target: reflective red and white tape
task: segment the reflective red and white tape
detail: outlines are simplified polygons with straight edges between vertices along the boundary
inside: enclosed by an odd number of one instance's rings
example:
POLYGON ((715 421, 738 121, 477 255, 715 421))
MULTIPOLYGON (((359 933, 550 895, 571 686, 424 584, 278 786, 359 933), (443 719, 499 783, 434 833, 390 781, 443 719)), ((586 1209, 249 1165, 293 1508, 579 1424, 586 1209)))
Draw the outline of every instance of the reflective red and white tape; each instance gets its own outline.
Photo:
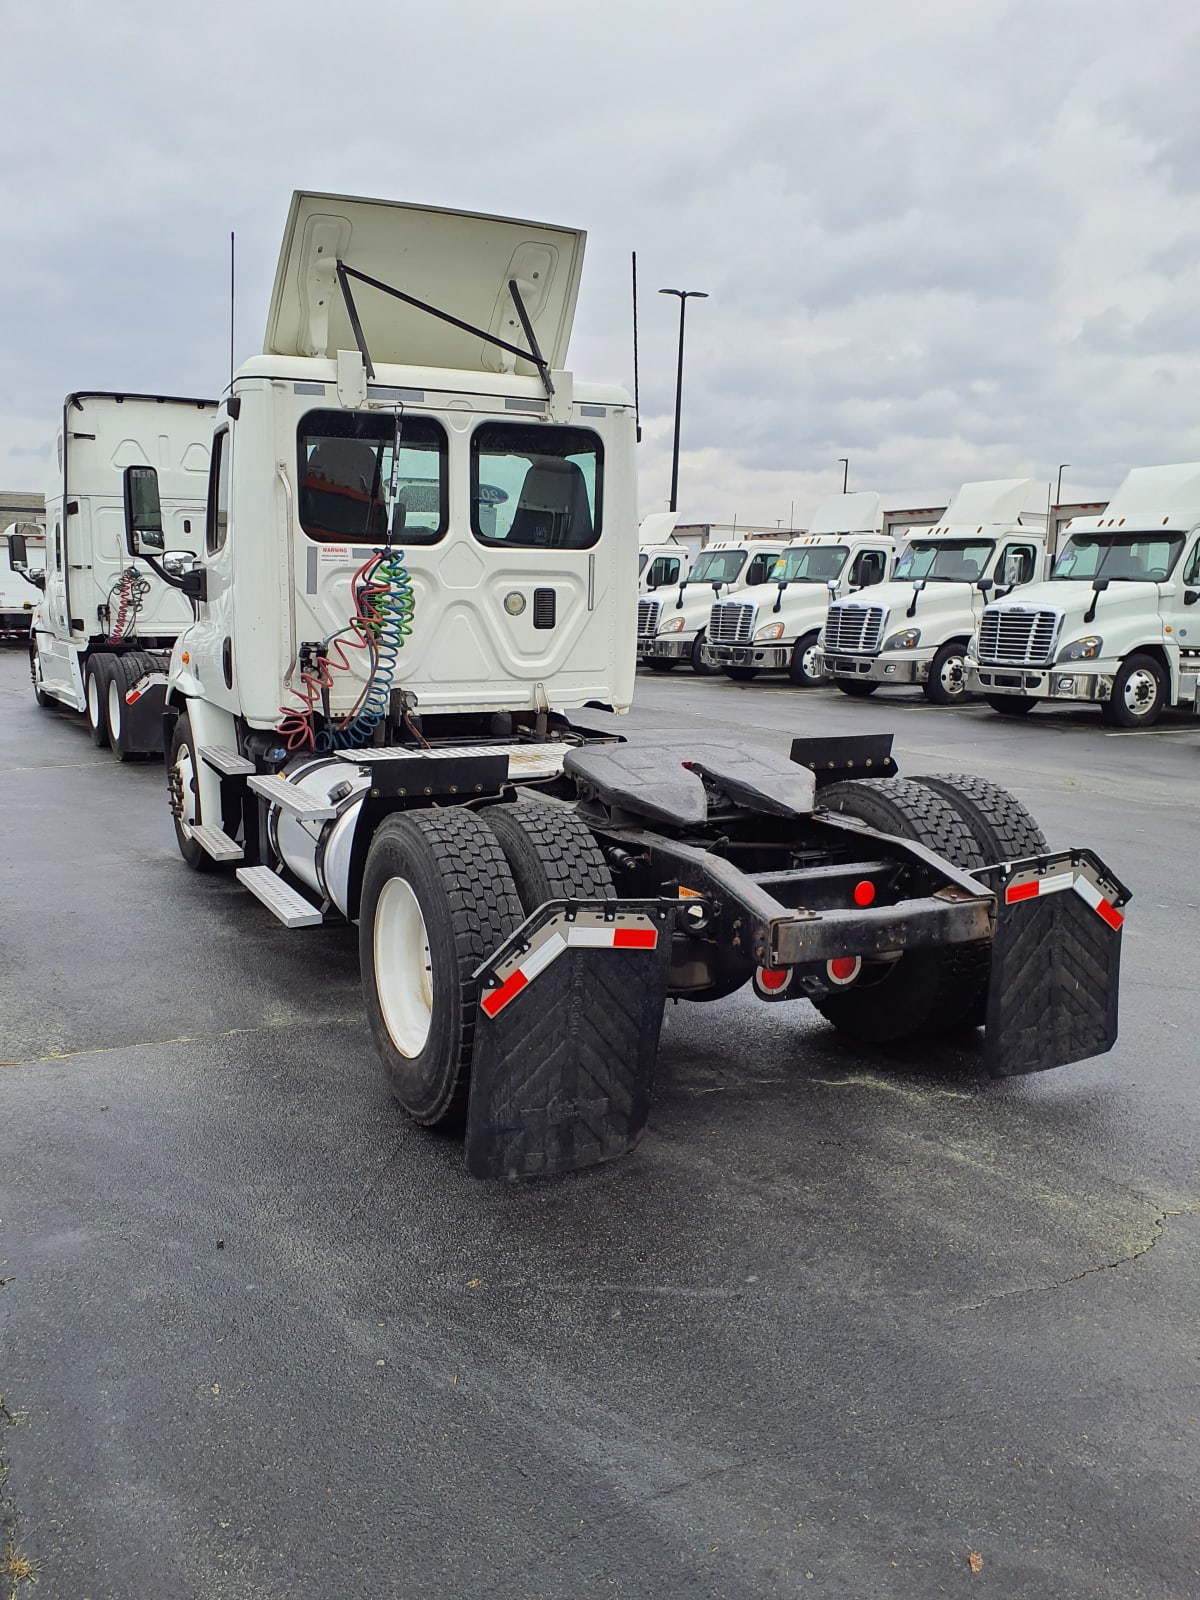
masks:
POLYGON ((1085 875, 1072 869, 1008 884, 1005 893, 1005 902, 1011 904, 1073 889, 1113 930, 1120 930, 1124 921, 1124 916, 1085 875))
POLYGON ((166 686, 168 680, 166 674, 158 673, 151 673, 145 675, 126 692, 125 698, 127 705, 134 705, 146 693, 152 688, 159 685, 166 686))
POLYGON ((647 918, 643 924, 622 926, 584 926, 577 924, 550 925, 549 935, 533 946, 497 987, 485 992, 480 1003, 485 1014, 492 1019, 563 953, 569 949, 656 949, 658 941, 658 930, 647 918))

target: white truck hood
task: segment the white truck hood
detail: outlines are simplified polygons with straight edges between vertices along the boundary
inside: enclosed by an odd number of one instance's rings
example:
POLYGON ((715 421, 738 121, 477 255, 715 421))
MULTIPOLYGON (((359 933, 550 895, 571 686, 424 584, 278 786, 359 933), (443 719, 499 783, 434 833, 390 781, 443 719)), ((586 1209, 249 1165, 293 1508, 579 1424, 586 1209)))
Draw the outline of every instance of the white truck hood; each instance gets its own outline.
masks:
POLYGON ((1058 644, 1066 644, 1079 630, 1103 635, 1106 616, 1110 625, 1123 618, 1153 616, 1158 607, 1159 587, 1156 583, 1115 580, 1097 596, 1089 582, 1060 580, 1025 585, 1012 595, 989 603, 988 610, 1017 611, 1052 610, 1060 612, 1064 620, 1058 644), (1084 626, 1082 619, 1095 598, 1097 602, 1093 619, 1084 626))
MULTIPOLYGON (((586 234, 579 230, 446 209, 298 191, 293 196, 282 243, 264 339, 264 354, 330 358, 357 345, 336 272, 339 262, 524 349, 528 345, 507 283, 515 278, 546 363, 554 370, 565 364, 582 267, 586 234)), ((351 289, 372 362, 466 370, 537 372, 533 364, 521 361, 481 337, 353 279, 351 289)))

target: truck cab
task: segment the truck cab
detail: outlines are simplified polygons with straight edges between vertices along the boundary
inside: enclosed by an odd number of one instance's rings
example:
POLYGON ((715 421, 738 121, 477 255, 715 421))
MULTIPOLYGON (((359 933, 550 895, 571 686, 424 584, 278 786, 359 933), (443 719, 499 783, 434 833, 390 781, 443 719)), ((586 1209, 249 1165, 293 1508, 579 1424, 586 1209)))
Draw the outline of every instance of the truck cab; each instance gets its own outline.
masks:
POLYGON ((1151 727, 1170 705, 1200 713, 1200 462, 1131 470, 1101 517, 1074 517, 1064 528, 1065 540, 1049 579, 984 606, 967 665, 968 683, 1002 715, 1024 716, 1042 702, 1098 704, 1105 721, 1124 728, 1151 727))
POLYGON ((87 392, 67 396, 57 441, 54 477, 46 497, 47 555, 43 596, 33 615, 30 650, 34 692, 41 703, 53 702, 86 715, 94 742, 124 757, 161 750, 161 711, 168 652, 193 615, 188 599, 168 577, 160 557, 177 566, 191 561, 200 549, 208 485, 209 445, 217 402, 165 396, 87 392), (130 467, 151 467, 159 483, 163 541, 151 565, 132 561, 125 542, 125 485, 130 467), (134 682, 155 668, 161 679, 132 708, 126 698, 134 682))
POLYGON ((830 606, 814 668, 825 672, 846 695, 865 698, 883 686, 920 686, 932 704, 955 704, 966 694, 966 655, 978 618, 989 593, 1008 594, 1042 575, 1047 549, 1046 514, 1032 509, 1042 491, 1032 478, 965 483, 954 495, 940 524, 915 530, 900 550, 892 580, 866 595, 839 600, 830 606))
POLYGON ((766 581, 776 558, 786 546, 786 540, 732 540, 709 543, 695 559, 687 578, 673 591, 661 591, 645 604, 645 620, 639 607, 638 659, 658 673, 669 672, 685 661, 701 674, 715 669, 702 659, 706 631, 713 603, 736 587, 754 589, 766 581))
POLYGON ((15 523, 6 526, 0 536, 0 634, 28 636, 39 593, 44 583, 45 555, 45 530, 40 525, 15 523))
POLYGON ((819 635, 830 601, 885 582, 894 561, 894 541, 883 533, 883 514, 879 495, 871 493, 833 495, 819 506, 807 533, 791 541, 773 560, 763 585, 739 589, 712 605, 702 652, 704 662, 739 680, 751 680, 761 671, 786 671, 794 685, 811 688, 824 680, 815 667, 819 635))

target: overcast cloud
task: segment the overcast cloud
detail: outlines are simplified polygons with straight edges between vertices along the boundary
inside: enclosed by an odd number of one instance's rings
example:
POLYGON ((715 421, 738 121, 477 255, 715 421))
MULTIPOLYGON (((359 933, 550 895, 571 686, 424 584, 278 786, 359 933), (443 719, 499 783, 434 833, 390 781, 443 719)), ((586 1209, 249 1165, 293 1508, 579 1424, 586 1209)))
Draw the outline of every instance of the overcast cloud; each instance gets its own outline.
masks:
POLYGON ((198 8, 128 0, 0 0, 3 238, 0 266, 0 486, 41 489, 57 410, 67 390, 88 387, 215 395, 228 376, 227 235, 238 233, 238 359, 259 349, 282 225, 294 187, 341 191, 544 219, 587 228, 589 244, 570 363, 579 377, 632 383, 628 253, 639 254, 642 394, 641 513, 664 507, 668 498, 677 309, 654 292, 661 284, 709 291, 689 307, 680 508, 684 520, 797 521, 841 482, 837 456, 850 456, 851 488, 878 488, 892 505, 940 503, 964 478, 1064 473, 1063 499, 1106 495, 1131 465, 1200 458, 1200 8, 1183 0, 817 0, 514 6, 479 0, 210 1, 198 8))

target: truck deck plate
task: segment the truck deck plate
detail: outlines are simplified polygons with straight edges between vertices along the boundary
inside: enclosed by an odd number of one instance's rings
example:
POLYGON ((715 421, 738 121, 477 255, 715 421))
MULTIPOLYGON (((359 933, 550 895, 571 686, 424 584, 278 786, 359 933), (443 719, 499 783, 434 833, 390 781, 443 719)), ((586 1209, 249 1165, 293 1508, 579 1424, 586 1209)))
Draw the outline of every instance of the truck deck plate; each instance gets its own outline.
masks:
POLYGON ((243 859, 243 848, 219 827, 212 825, 191 825, 191 835, 211 859, 221 862, 239 861, 243 859))
POLYGON ((236 875, 240 882, 263 903, 282 924, 290 929, 320 925, 324 919, 320 910, 268 868, 263 866, 238 868, 236 875))
POLYGON ((220 747, 204 746, 198 752, 200 759, 211 768, 225 776, 240 776, 253 774, 256 770, 253 762, 241 756, 234 751, 220 747))
POLYGON ((250 788, 270 802, 286 809, 300 820, 317 821, 331 819, 337 815, 337 807, 328 803, 321 804, 281 776, 271 775, 255 775, 246 779, 250 788))

